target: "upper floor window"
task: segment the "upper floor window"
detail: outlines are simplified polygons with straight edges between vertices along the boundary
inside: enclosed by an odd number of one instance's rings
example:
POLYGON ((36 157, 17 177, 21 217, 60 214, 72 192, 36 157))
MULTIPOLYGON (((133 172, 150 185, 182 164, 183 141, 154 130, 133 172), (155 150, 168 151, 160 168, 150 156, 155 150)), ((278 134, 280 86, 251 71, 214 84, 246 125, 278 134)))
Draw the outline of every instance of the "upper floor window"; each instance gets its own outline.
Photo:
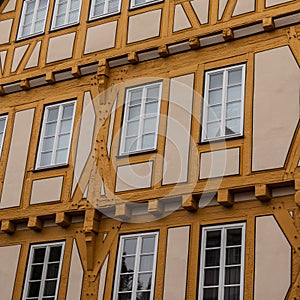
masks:
POLYGON ((5 132, 6 130, 7 119, 7 115, 2 115, 4 116, 0 116, 0 156, 1 156, 3 145, 5 132))
POLYGON ((19 39, 42 33, 44 32, 49 2, 49 0, 25 0, 23 3, 22 13, 21 16, 19 29, 18 34, 18 39, 19 39))
POLYGON ((64 246, 64 242, 59 242, 55 243, 43 244, 31 245, 30 251, 26 275, 24 288, 22 300, 40 300, 44 299, 53 300, 57 299, 58 295, 58 290, 63 256, 64 246))
POLYGON ((130 3, 130 8, 134 8, 148 5, 149 4, 160 2, 162 2, 162 0, 131 0, 130 3))
POLYGON ((56 0, 55 3, 53 17, 51 29, 55 29, 78 23, 79 21, 81 6, 81 0, 56 0))
POLYGON ((244 97, 245 81, 245 64, 242 65, 234 66, 206 72, 205 79, 205 86, 203 112, 202 131, 202 142, 215 140, 221 138, 240 136, 243 134, 244 97))
POLYGON ((67 102, 46 106, 44 111, 44 115, 43 122, 40 139, 39 146, 37 161, 37 168, 42 168, 54 166, 67 164, 69 156, 71 141, 72 131, 74 119, 75 107, 75 100, 67 102))
POLYGON ((113 300, 134 300, 139 299, 152 300, 154 296, 154 292, 155 274, 157 253, 158 235, 157 231, 152 233, 134 234, 121 236, 119 246, 118 257, 115 280, 114 296, 113 300))
POLYGON ((92 0, 91 4, 90 17, 91 20, 94 19, 107 16, 113 14, 118 13, 120 12, 121 4, 121 0, 92 0))
POLYGON ((207 226, 202 229, 201 254, 200 261, 200 267, 199 300, 209 300, 213 299, 218 300, 243 300, 243 294, 244 261, 245 253, 245 223, 239 223, 237 224, 230 224, 218 226, 207 226))
POLYGON ((162 82, 157 82, 126 89, 126 93, 125 108, 123 122, 120 154, 128 154, 146 150, 152 150, 156 149, 160 107, 162 86, 162 82))

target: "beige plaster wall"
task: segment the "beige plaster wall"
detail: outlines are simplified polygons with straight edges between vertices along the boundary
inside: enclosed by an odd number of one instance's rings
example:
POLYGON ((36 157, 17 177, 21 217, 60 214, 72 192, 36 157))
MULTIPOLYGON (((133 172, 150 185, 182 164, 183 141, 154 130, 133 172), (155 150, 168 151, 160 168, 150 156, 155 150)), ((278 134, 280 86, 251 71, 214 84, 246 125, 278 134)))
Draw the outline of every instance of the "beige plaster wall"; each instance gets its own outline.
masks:
POLYGON ((51 178, 35 180, 33 181, 32 188, 30 204, 46 203, 49 202, 60 201, 61 199, 62 188, 64 176, 59 176, 59 177, 55 177, 51 178))
POLYGON ((288 46, 284 46, 255 54, 255 76, 254 91, 253 114, 253 139, 252 170, 254 171, 277 168, 283 167, 288 153, 295 130, 299 120, 299 100, 300 74, 299 67, 293 56, 291 51, 288 46))
POLYGON ((178 77, 172 78, 170 82, 170 88, 169 107, 167 121, 166 139, 164 160, 163 175, 163 184, 169 184, 182 182, 186 182, 188 175, 190 140, 191 120, 193 101, 193 94, 194 74, 189 74, 178 77))
POLYGON ((268 299, 277 300, 284 300, 291 282, 291 248, 288 242, 273 216, 256 217, 256 230, 255 253, 255 272, 254 295, 254 300, 264 300, 268 299))
POLYGON ((174 32, 189 28, 191 27, 191 25, 187 16, 181 4, 179 4, 175 6, 175 12, 174 17, 173 30, 174 32))
POLYGON ((191 0, 190 2, 201 24, 205 24, 208 23, 209 13, 209 1, 211 0, 191 0))
POLYGON ((7 51, 1 51, 0 54, 0 61, 1 65, 0 65, 2 73, 4 72, 5 64, 6 59, 7 51))
POLYGON ((13 59, 12 63, 11 72, 15 72, 17 69, 27 50, 29 46, 29 44, 23 46, 15 48, 14 53, 13 59))
POLYGON ((12 11, 14 11, 16 7, 16 1, 18 0, 9 0, 7 4, 3 10, 2 13, 6 13, 12 11))
POLYGON ((253 12, 255 9, 256 1, 254 0, 246 0, 248 1, 242 0, 237 0, 237 2, 235 8, 233 12, 233 16, 234 16, 250 12, 253 12))
POLYGON ((266 0, 266 7, 268 7, 281 4, 288 2, 295 1, 293 0, 266 0))
POLYGON ((100 279, 99 283, 98 296, 97 300, 104 300, 104 296, 106 280, 107 270, 109 258, 109 255, 107 255, 100 272, 100 279))
POLYGON ((40 51, 41 45, 41 41, 38 41, 25 67, 25 69, 38 66, 40 51))
POLYGON ((13 21, 13 19, 10 19, 6 20, 0 21, 0 45, 3 44, 8 43, 10 41, 10 37, 13 21))
POLYGON ((182 300, 186 299, 186 294, 187 270, 188 264, 189 242, 190 227, 185 226, 183 227, 169 228, 168 233, 165 273, 164 284, 164 291, 163 300, 182 300))
POLYGON ((226 6, 229 0, 219 0, 219 4, 218 15, 218 19, 221 20, 223 16, 226 6))

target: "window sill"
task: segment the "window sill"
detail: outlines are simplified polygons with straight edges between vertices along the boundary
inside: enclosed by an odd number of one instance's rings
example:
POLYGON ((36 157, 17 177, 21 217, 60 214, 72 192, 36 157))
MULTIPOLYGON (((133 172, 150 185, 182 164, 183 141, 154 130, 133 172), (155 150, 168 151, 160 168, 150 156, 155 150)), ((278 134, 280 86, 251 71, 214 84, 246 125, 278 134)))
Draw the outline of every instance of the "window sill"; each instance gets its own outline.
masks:
POLYGON ((31 171, 34 173, 40 172, 44 171, 48 171, 50 170, 57 169, 65 168, 69 167, 69 165, 67 162, 66 164, 54 165, 42 167, 36 168, 31 171))
POLYGON ((139 5, 131 6, 129 7, 129 11, 132 11, 142 8, 154 5, 164 2, 164 0, 161 0, 157 1, 153 1, 144 3, 139 5))
POLYGON ((204 141, 200 141, 199 140, 198 145, 205 145, 207 144, 218 143, 230 140, 243 139, 244 137, 244 135, 238 135, 236 136, 220 137, 221 138, 210 140, 204 141))
POLYGON ((136 152, 134 152, 126 154, 120 154, 115 157, 118 159, 120 159, 128 157, 132 157, 140 155, 144 155, 153 153, 157 153, 157 149, 146 149, 148 150, 143 150, 136 152))

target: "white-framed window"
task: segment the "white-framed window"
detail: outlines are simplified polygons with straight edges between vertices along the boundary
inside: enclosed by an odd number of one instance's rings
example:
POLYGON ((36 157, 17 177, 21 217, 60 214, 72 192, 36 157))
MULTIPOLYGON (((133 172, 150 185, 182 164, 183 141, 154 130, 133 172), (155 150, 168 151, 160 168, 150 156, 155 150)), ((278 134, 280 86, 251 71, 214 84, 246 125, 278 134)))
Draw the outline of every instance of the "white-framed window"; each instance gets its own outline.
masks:
POLYGON ((55 3, 53 17, 51 29, 55 29, 71 25, 76 24, 79 22, 81 6, 81 0, 55 0, 55 3))
POLYGON ((143 151, 156 149, 160 110, 162 87, 162 82, 156 82, 129 88, 126 91, 125 108, 123 120, 122 133, 120 149, 120 154, 123 155, 143 151))
POLYGON ((114 293, 113 300, 134 300, 139 299, 148 300, 152 300, 154 296, 155 275, 157 255, 158 232, 150 232, 152 233, 129 234, 120 237, 116 271, 114 293))
POLYGON ((2 151, 4 140, 6 128, 7 122, 7 115, 3 115, 1 116, 0 117, 0 156, 1 158, 2 151))
POLYGON ((158 3, 164 1, 162 0, 131 0, 130 3, 130 7, 131 9, 144 6, 149 5, 153 3, 158 3))
POLYGON ((38 152, 36 168, 45 168, 53 166, 62 165, 67 164, 69 156, 71 141, 74 119, 76 102, 77 101, 73 100, 62 103, 49 105, 45 107, 38 152))
POLYGON ((199 300, 243 300, 243 294, 244 269, 245 251, 245 223, 236 223, 217 226, 208 226, 202 228, 201 255, 200 262, 199 300))
POLYGON ((20 39, 32 36, 39 34, 44 33, 49 3, 49 0, 23 0, 23 6, 20 21, 19 29, 17 38, 20 39))
POLYGON ((90 20, 91 20, 107 16, 114 14, 119 13, 121 8, 121 0, 92 0, 91 4, 90 13, 90 20))
POLYGON ((205 77, 205 86, 203 112, 202 131, 202 142, 216 140, 222 138, 241 136, 243 133, 244 99, 245 89, 245 72, 246 68, 245 64, 238 65, 206 72, 205 77))
POLYGON ((57 242, 53 243, 31 245, 28 263, 22 300, 58 300, 58 291, 61 272, 64 249, 65 242, 57 242))

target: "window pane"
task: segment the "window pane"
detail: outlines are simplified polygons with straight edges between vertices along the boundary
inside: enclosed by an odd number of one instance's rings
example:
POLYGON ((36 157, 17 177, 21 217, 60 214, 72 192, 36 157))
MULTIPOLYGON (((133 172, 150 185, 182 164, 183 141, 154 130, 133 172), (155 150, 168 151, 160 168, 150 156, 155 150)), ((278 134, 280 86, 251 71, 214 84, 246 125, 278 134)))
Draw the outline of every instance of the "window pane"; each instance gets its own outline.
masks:
POLYGON ((74 23, 78 21, 78 11, 74 11, 76 12, 71 12, 69 15, 69 23, 74 23))
POLYGON ((223 84, 223 73, 219 73, 219 74, 210 75, 209 89, 221 88, 223 84))
POLYGON ((50 279, 57 278, 58 276, 59 267, 59 263, 50 263, 52 264, 48 264, 47 270, 46 279, 50 279))
POLYGON ((238 102, 232 102, 227 104, 226 111, 226 117, 229 118, 236 117, 240 117, 241 115, 241 101, 236 101, 238 102))
POLYGON ((140 266, 139 271, 152 271, 153 265, 153 255, 142 255, 140 259, 140 266))
POLYGON ((215 230, 213 231, 209 231, 207 232, 206 241, 206 248, 219 247, 220 247, 221 243, 221 230, 215 230))
POLYGON ((147 135, 143 135, 142 140, 142 149, 145 149, 154 148, 155 138, 155 134, 145 134, 147 135))
POLYGON ((53 149, 54 141, 54 137, 49 137, 51 138, 45 138, 43 142, 42 152, 43 151, 52 151, 53 149))
POLYGON ((139 104, 141 103, 142 95, 142 89, 136 89, 138 90, 130 91, 129 95, 130 97, 130 105, 134 105, 139 104))
POLYGON ((131 152, 136 150, 137 148, 137 137, 133 137, 129 138, 126 138, 125 141, 125 152, 131 152))
POLYGON ((44 248, 35 248, 34 250, 33 259, 33 263, 42 263, 44 262, 45 254, 46 249, 44 248))
POLYGON ((93 16, 95 17, 96 16, 101 16, 104 12, 104 1, 102 1, 102 3, 97 4, 95 7, 93 16))
POLYGON ((43 266, 43 264, 38 264, 40 265, 33 265, 31 269, 30 278, 30 280, 40 280, 42 276, 43 266))
POLYGON ((220 105, 215 105, 217 106, 208 107, 208 114, 207 121, 213 121, 220 120, 221 118, 221 114, 222 106, 220 105))
POLYGON ((45 136, 51 136, 55 135, 57 123, 56 122, 54 123, 50 123, 46 124, 45 132, 45 136))
POLYGON ((29 282, 29 285, 27 297, 38 297, 39 295, 40 285, 40 281, 36 282, 29 282))
POLYGON ((232 248, 227 248, 226 251, 226 265, 231 265, 240 264, 241 262, 241 247, 236 247, 232 248))
POLYGON ((203 291, 203 300, 218 300, 218 288, 205 288, 203 291))
POLYGON ((71 0, 71 11, 78 10, 79 9, 80 1, 78 0, 71 0))
POLYGON ((109 0, 108 11, 109 13, 118 12, 119 10, 119 0, 111 0, 110 2, 109 0))
POLYGON ((147 100, 146 100, 147 102, 154 101, 158 100, 159 92, 160 89, 159 86, 151 86, 153 87, 148 87, 147 90, 147 100))
POLYGON ((209 92, 208 99, 208 104, 210 105, 217 104, 221 104, 222 102, 222 89, 217 89, 219 90, 214 90, 209 92))
POLYGON ((126 255, 135 254, 136 252, 137 239, 133 238, 134 239, 125 239, 124 242, 124 246, 123 255, 126 255))
POLYGON ((239 297, 240 291, 240 290, 239 286, 235 287, 225 287, 224 298, 224 300, 240 300, 240 295, 239 297))
POLYGON ((241 83, 242 79, 242 70, 240 69, 238 70, 233 70, 228 72, 228 84, 230 85, 237 84, 241 83))
POLYGON ((56 152, 56 156, 55 163, 58 164, 67 163, 68 149, 64 149, 60 150, 57 150, 56 152))
POLYGON ((0 132, 3 132, 5 127, 6 122, 6 118, 2 119, 0 119, 0 132))
POLYGON ((226 267, 225 270, 225 284, 239 284, 240 282, 240 267, 226 267))
POLYGON ((40 166, 46 166, 51 164, 51 162, 52 152, 44 152, 46 153, 41 153, 40 166))
POLYGON ((122 293, 121 295, 121 292, 118 296, 118 300, 131 300, 131 293, 122 293))
POLYGON ((153 102, 151 103, 146 103, 145 109, 145 113, 146 115, 153 114, 157 114, 158 104, 158 102, 153 102))
POLYGON ((63 117, 62 117, 63 119, 72 118, 73 116, 74 104, 70 105, 64 106, 63 111, 63 117))
POLYGON ((65 15, 66 13, 67 7, 67 3, 66 1, 62 2, 64 1, 60 1, 60 4, 58 4, 57 15, 65 15))
POLYGON ((129 136, 133 136, 131 135, 137 136, 139 128, 139 121, 132 121, 134 122, 130 121, 132 122, 128 122, 127 127, 127 131, 126 135, 129 136))
POLYGON ((56 285, 57 281, 55 280, 49 280, 51 281, 46 281, 45 283, 43 296, 53 296, 55 295, 56 285))
POLYGON ((206 250, 205 255, 205 266, 208 267, 215 266, 219 266, 220 264, 220 249, 214 249, 212 250, 206 250))
POLYGON ((237 86, 229 87, 227 93, 228 91, 227 100, 228 102, 236 100, 241 100, 241 86, 239 85, 237 86))
POLYGON ((153 253, 154 251, 155 241, 155 237, 153 236, 149 236, 151 237, 143 237, 142 240, 142 248, 141 252, 144 253, 153 253))
POLYGON ((140 290, 147 290, 151 289, 151 283, 152 277, 152 273, 147 273, 145 274, 140 274, 138 277, 138 285, 137 289, 140 290))
POLYGON ((134 275, 121 275, 120 278, 119 291, 130 291, 132 290, 133 276, 134 275))
POLYGON ((56 19, 55 27, 58 27, 64 25, 65 21, 65 16, 64 14, 60 16, 55 17, 57 18, 56 19))
POLYGON ((137 106, 130 107, 128 116, 128 120, 137 119, 139 118, 140 114, 141 106, 139 105, 135 105, 137 106))
POLYGON ((204 285, 207 286, 211 286, 218 285, 219 283, 219 268, 213 268, 211 269, 205 269, 204 272, 204 285))
POLYGON ((58 148, 67 148, 69 145, 70 138, 70 134, 67 134, 59 136, 58 143, 58 148))
POLYGON ((60 133, 69 133, 71 130, 72 124, 72 120, 62 120, 61 122, 60 133))
POLYGON ((242 233, 242 229, 240 228, 236 228, 234 229, 227 229, 227 240, 226 245, 228 246, 241 245, 242 233))
POLYGON ((135 299, 140 300, 150 300, 150 292, 139 292, 138 294, 137 292, 137 298, 135 299))
POLYGON ((124 257, 122 258, 121 273, 129 273, 134 271, 135 261, 135 256, 131 257, 124 257))
POLYGON ((145 119, 144 124, 143 133, 155 132, 156 126, 156 119, 157 121, 156 117, 152 118, 149 118, 145 119))
POLYGON ((240 119, 238 118, 234 119, 228 120, 226 122, 225 134, 227 135, 234 134, 242 133, 240 131, 240 119))

